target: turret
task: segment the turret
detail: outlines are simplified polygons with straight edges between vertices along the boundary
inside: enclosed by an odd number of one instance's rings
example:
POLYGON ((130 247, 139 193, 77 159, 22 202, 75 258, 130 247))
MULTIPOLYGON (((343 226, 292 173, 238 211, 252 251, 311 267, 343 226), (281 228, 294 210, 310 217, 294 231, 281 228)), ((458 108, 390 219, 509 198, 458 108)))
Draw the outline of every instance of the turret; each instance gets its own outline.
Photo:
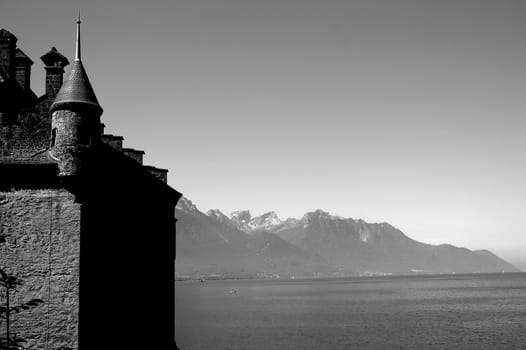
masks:
POLYGON ((93 146, 101 142, 101 128, 100 117, 103 111, 96 97, 81 60, 80 41, 80 13, 77 22, 77 34, 75 59, 70 71, 50 108, 52 119, 52 127, 50 155, 58 162, 60 176, 78 175, 85 164, 85 153, 93 146))

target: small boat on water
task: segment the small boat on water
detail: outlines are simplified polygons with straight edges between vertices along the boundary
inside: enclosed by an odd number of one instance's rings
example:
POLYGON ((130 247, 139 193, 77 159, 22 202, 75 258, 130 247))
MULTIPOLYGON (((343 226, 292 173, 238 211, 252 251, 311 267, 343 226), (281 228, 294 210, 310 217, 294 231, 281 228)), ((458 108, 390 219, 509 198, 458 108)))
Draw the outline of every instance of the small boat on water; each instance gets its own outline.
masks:
POLYGON ((234 289, 230 289, 229 292, 231 294, 237 294, 237 290, 234 289))

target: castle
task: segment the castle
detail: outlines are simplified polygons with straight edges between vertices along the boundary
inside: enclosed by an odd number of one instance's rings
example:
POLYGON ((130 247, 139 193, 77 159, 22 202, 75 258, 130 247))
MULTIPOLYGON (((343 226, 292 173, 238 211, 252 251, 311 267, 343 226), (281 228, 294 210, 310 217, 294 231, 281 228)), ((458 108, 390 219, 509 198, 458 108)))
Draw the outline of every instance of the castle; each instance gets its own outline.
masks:
POLYGON ((143 151, 123 147, 123 137, 105 134, 101 117, 103 110, 98 101, 81 59, 80 17, 77 24, 76 55, 68 75, 64 79, 64 68, 69 65, 69 60, 54 48, 41 57, 46 73, 44 95, 37 97, 30 87, 30 75, 33 62, 17 45, 17 38, 5 29, 0 29, 0 267, 24 281, 12 298, 22 300, 40 298, 45 302, 36 308, 16 315, 12 321, 11 332, 25 338, 29 349, 74 349, 129 348, 174 349, 174 286, 175 226, 174 209, 181 194, 167 185, 167 170, 143 165, 143 151))

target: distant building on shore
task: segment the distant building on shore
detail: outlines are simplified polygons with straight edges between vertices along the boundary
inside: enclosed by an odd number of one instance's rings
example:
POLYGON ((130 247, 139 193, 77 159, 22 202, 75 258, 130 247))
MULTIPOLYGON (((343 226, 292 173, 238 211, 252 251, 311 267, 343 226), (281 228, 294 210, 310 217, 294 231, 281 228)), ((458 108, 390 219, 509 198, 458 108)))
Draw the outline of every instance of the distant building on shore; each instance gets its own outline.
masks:
POLYGON ((15 315, 10 332, 26 339, 29 349, 58 349, 62 347, 76 349, 174 349, 174 294, 175 226, 174 209, 181 194, 167 185, 167 170, 143 165, 143 151, 123 147, 123 137, 106 134, 100 118, 103 112, 83 66, 80 53, 80 17, 77 24, 76 56, 68 75, 63 79, 64 69, 70 61, 54 48, 41 57, 46 71, 44 95, 37 97, 30 87, 32 61, 17 45, 17 38, 5 29, 0 29, 0 239, 0 267, 22 279, 24 283, 14 295, 14 299, 42 298, 45 303, 35 309, 15 315))

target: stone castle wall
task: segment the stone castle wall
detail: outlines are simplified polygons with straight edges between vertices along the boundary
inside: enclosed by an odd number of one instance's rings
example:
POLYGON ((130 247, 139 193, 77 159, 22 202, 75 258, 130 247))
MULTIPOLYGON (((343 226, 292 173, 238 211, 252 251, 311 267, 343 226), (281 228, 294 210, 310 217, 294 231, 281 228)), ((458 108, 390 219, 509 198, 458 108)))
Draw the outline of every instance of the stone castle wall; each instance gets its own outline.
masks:
MULTIPOLYGON (((0 192, 0 233, 6 237, 6 243, 0 243, 0 267, 23 280, 23 284, 12 296, 12 305, 35 298, 43 299, 44 303, 36 308, 13 315, 12 320, 11 332, 27 340, 27 349, 56 349, 63 345, 77 349, 78 331, 80 235, 80 204, 75 203, 73 195, 64 190, 24 190, 22 191, 0 192)), ((0 333, 3 337, 5 331, 2 326, 0 333)))
POLYGON ((25 157, 29 157, 40 151, 44 150, 50 145, 51 123, 51 119, 47 114, 37 113, 27 113, 19 116, 17 123, 12 125, 0 125, 0 157, 11 157, 16 158, 25 157))
MULTIPOLYGON (((89 141, 96 127, 102 134, 103 128, 99 119, 80 118, 82 111, 68 111, 56 110, 52 120, 49 109, 62 83, 62 72, 68 60, 53 49, 41 58, 46 65, 46 95, 37 98, 30 94, 30 102, 16 109, 10 104, 0 111, 0 178, 4 175, 9 181, 0 181, 0 235, 7 238, 0 240, 0 267, 25 282, 11 298, 13 304, 36 298, 42 299, 45 304, 13 316, 11 332, 27 340, 27 348, 56 350, 63 346, 77 350, 81 343, 83 349, 115 348, 172 349, 174 344, 174 275, 175 241, 174 208, 180 194, 153 178, 150 173, 166 183, 167 170, 142 165, 143 151, 122 148, 122 136, 102 135, 102 141, 112 147, 89 141), (90 161, 81 176, 60 176, 77 174, 74 167, 84 164, 78 161, 84 154, 90 161), (4 111, 9 112, 9 118, 1 118, 4 111), (25 190, 9 190, 16 186, 25 190)), ((6 331, 0 326, 0 337, 6 331)))

